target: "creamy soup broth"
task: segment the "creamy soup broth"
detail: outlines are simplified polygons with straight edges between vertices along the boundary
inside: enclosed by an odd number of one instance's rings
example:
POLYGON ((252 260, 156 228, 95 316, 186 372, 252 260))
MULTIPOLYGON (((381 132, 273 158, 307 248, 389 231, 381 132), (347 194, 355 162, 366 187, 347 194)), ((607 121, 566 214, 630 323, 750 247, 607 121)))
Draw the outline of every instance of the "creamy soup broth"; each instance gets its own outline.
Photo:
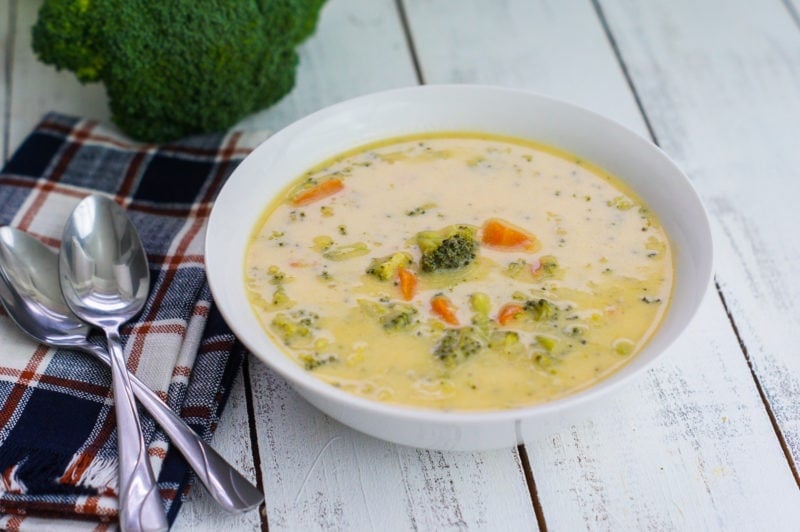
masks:
POLYGON ((558 150, 513 139, 478 134, 439 134, 383 141, 342 155, 301 175, 264 213, 247 248, 245 279, 252 306, 266 330, 300 366, 335 387, 379 401, 439 409, 472 410, 510 408, 553 400, 587 387, 625 365, 653 335, 668 306, 673 280, 673 264, 669 241, 657 218, 627 186, 590 164, 558 150), (422 231, 446 238, 459 230, 475 238, 474 257, 468 264, 431 272, 422 271, 422 231))

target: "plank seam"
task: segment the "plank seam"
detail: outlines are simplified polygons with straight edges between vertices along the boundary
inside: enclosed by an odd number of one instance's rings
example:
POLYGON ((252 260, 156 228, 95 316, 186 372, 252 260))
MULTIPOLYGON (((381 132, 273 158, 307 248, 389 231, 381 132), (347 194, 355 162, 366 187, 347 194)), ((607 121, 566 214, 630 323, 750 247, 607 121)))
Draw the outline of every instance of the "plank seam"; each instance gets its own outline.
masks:
POLYGON ((253 401, 252 388, 249 363, 251 355, 249 353, 245 355, 242 365, 242 368, 246 407, 251 448, 256 478, 256 487, 265 495, 265 499, 258 508, 262 532, 268 532, 269 528, 266 507, 266 495, 263 481, 260 455, 258 447, 258 436, 255 421, 255 409, 253 401))
POLYGON ((651 140, 658 146, 659 142, 654 129, 644 108, 642 101, 636 88, 620 49, 612 33, 606 17, 598 0, 591 0, 592 4, 615 56, 642 117, 651 140))
POLYGON ((404 34, 414 68, 418 84, 425 84, 424 78, 420 64, 418 54, 414 42, 409 21, 405 9, 403 0, 396 0, 396 4, 404 34))
POLYGON ((794 6, 790 0, 784 0, 782 2, 789 13, 790 16, 797 26, 800 28, 800 14, 794 6))
POLYGON ((793 460, 791 451, 769 402, 765 392, 762 387, 758 378, 747 348, 740 334, 738 327, 732 314, 728 306, 719 282, 715 279, 714 283, 719 297, 744 357, 763 405, 786 459, 791 472, 799 489, 800 487, 800 474, 793 460))
POLYGON ((547 526, 542 505, 538 495, 533 473, 524 444, 520 444, 517 448, 517 452, 519 456, 521 465, 524 475, 536 519, 539 532, 547 532, 547 526))
POLYGON ((15 49, 16 33, 17 5, 17 0, 10 0, 8 6, 8 14, 7 31, 4 62, 4 73, 5 97, 4 108, 2 109, 4 126, 2 133, 3 141, 3 152, 0 155, 4 164, 8 159, 10 154, 9 151, 10 135, 12 83, 13 61, 15 49))

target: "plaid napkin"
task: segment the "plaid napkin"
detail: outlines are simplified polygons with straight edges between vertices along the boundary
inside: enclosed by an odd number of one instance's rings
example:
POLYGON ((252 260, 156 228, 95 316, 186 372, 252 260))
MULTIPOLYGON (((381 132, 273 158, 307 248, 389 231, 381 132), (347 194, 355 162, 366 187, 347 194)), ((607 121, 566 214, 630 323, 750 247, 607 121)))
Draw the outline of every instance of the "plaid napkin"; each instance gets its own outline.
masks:
MULTIPOLYGON (((214 308, 205 276, 203 259, 205 227, 214 198, 229 174, 263 135, 237 133, 198 137, 162 146, 135 144, 94 122, 49 113, 34 130, 0 173, 0 225, 14 225, 57 249, 64 222, 76 204, 88 194, 98 192, 112 196, 124 206, 141 235, 151 266, 151 291, 143 314, 122 329, 128 367, 205 439, 210 440, 245 353, 214 308)), ((109 370, 85 354, 37 345, 17 330, 0 306, 0 527, 6 529, 47 528, 105 529, 114 525, 117 513, 117 446, 109 370)), ((190 470, 159 427, 143 412, 143 430, 169 522, 173 522, 191 481, 190 470)))

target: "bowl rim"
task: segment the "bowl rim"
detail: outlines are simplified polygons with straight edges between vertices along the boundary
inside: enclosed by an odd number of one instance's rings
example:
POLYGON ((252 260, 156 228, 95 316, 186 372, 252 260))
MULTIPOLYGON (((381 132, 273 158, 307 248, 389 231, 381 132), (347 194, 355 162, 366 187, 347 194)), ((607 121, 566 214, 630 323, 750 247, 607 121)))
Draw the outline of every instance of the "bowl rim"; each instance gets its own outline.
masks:
MULTIPOLYGON (((341 101, 304 116, 271 135, 252 150, 232 173, 215 198, 207 223, 204 255, 207 277, 213 300, 228 326, 247 349, 279 375, 301 391, 310 391, 337 403, 384 417, 410 421, 455 424, 461 426, 480 425, 541 417, 568 410, 609 393, 641 375, 654 365, 682 334, 695 317, 712 283, 714 248, 708 213, 694 184, 673 160, 658 146, 649 139, 618 121, 568 101, 524 89, 481 84, 430 84, 409 86, 370 93, 341 101), (444 410, 382 402, 355 395, 337 388, 310 374, 294 362, 275 344, 273 353, 266 355, 253 347, 250 336, 253 332, 238 326, 223 287, 222 275, 217 274, 219 261, 211 257, 216 244, 217 226, 221 226, 220 210, 216 208, 221 198, 226 200, 226 194, 247 160, 258 156, 264 146, 274 144, 284 137, 294 135, 324 118, 378 99, 400 97, 423 92, 444 93, 513 95, 534 100, 580 113, 605 123, 644 148, 653 151, 654 155, 668 165, 676 176, 680 176, 699 216, 699 223, 693 229, 700 234, 700 240, 706 244, 705 255, 696 274, 703 289, 696 299, 678 332, 667 339, 656 354, 633 370, 625 371, 633 362, 624 365, 599 381, 561 397, 541 403, 505 409, 469 410, 444 410)), ((274 345, 274 341, 264 330, 260 331, 274 345)), ((435 130, 419 128, 418 133, 435 130)), ((365 142, 352 144, 355 149, 365 142)), ((653 337, 648 342, 643 351, 652 343, 653 337)), ((319 161, 310 161, 309 168, 319 161)), ((665 315, 664 320, 671 312, 671 308, 665 315)))

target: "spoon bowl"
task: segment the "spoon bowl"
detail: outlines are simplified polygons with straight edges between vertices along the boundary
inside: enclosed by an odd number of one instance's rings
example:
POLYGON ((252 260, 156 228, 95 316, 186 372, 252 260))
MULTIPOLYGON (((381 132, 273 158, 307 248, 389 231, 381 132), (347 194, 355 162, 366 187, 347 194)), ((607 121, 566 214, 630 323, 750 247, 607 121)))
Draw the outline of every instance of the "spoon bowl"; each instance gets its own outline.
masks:
MULTIPOLYGON (((55 347, 74 349, 93 355, 109 367, 111 361, 106 349, 87 340, 91 328, 77 317, 68 307, 61 292, 58 275, 58 255, 35 238, 20 230, 6 226, 0 228, 0 300, 12 321, 24 332, 38 342, 55 347)), ((231 513, 241 513, 257 507, 263 500, 263 494, 209 445, 205 442, 152 391, 141 381, 132 374, 131 379, 135 395, 169 437, 171 442, 183 455, 199 480, 222 509, 231 513)))
POLYGON ((0 296, 12 320, 24 331, 38 341, 53 346, 81 349, 88 343, 87 338, 90 332, 90 327, 73 314, 65 302, 58 281, 58 256, 36 239, 19 230, 5 226, 0 228, 0 296))
POLYGON ((86 198, 76 206, 65 228, 62 243, 60 264, 61 288, 67 303, 74 312, 86 321, 103 329, 120 326, 138 314, 143 308, 149 290, 149 268, 144 249, 135 228, 123 210, 114 202, 102 196, 93 195, 86 198))

